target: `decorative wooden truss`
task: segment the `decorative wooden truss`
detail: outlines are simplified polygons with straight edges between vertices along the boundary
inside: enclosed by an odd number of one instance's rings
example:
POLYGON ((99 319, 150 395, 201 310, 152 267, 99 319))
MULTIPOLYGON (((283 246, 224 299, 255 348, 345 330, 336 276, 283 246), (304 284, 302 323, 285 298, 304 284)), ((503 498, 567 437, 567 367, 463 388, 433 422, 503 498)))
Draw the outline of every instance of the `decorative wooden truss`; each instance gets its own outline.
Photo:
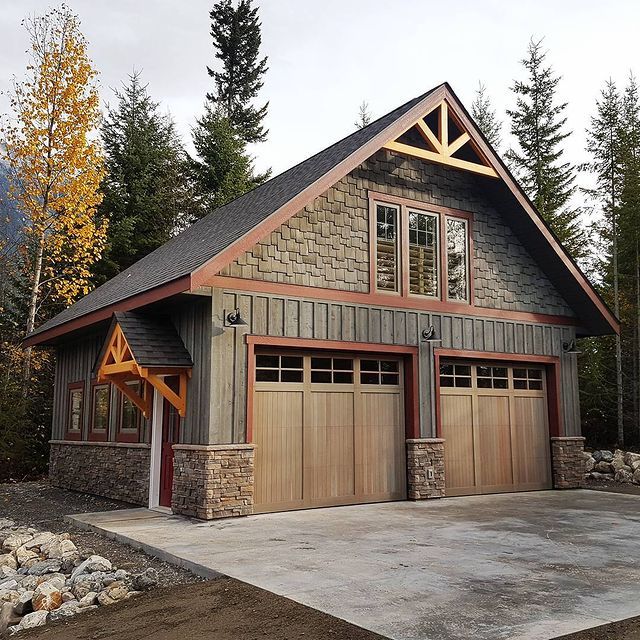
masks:
POLYGON ((498 175, 482 152, 472 139, 448 104, 446 100, 442 100, 439 104, 421 118, 408 130, 395 140, 384 145, 386 149, 407 155, 496 178, 498 175))
POLYGON ((152 409, 152 398, 151 387, 155 388, 162 396, 176 408, 180 416, 184 417, 186 413, 187 380, 191 375, 191 369, 183 367, 147 367, 141 366, 137 363, 124 334, 120 326, 116 324, 108 343, 98 369, 97 378, 99 382, 111 382, 128 398, 137 406, 146 418, 150 417, 152 409), (179 384, 177 392, 170 388, 163 380, 162 375, 179 376, 179 384), (135 392, 127 382, 132 381, 142 381, 142 396, 135 392))

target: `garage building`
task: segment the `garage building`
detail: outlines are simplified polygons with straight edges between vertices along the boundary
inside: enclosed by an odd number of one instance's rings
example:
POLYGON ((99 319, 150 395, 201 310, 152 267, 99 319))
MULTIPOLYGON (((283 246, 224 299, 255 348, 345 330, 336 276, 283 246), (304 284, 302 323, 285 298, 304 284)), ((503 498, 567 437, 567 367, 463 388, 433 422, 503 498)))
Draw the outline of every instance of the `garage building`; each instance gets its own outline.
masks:
POLYGON ((582 483, 583 467, 575 338, 617 332, 620 324, 557 240, 446 83, 416 98, 214 212, 38 328, 26 339, 29 345, 54 346, 57 354, 50 474, 54 484, 205 519, 266 512, 382 501, 577 487, 582 483))

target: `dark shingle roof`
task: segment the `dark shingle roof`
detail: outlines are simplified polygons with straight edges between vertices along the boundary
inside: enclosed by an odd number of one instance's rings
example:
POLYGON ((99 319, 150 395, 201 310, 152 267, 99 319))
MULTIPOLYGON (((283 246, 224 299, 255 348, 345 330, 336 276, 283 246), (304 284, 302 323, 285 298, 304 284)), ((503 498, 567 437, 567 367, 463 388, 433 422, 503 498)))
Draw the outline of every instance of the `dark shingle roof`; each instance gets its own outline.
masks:
POLYGON ((193 367, 193 361, 171 321, 167 318, 160 316, 151 317, 137 312, 115 312, 114 319, 121 328, 137 364, 144 367, 193 367))
POLYGON ((357 130, 352 134, 224 206, 212 212, 156 250, 87 295, 73 305, 39 327, 31 335, 33 336, 118 302, 189 275, 247 233, 298 194, 385 129, 438 88, 438 86, 406 103, 362 129, 357 130))

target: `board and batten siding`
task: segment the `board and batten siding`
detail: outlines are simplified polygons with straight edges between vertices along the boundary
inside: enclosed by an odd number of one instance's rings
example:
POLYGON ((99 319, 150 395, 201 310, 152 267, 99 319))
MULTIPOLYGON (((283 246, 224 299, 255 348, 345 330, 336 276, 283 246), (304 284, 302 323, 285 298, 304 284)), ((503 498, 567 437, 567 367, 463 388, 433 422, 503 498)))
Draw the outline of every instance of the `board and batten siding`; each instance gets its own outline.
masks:
POLYGON ((419 346, 419 404, 422 437, 435 436, 435 400, 433 347, 420 339, 422 330, 433 325, 443 348, 504 353, 559 356, 561 360, 562 415, 565 435, 580 435, 580 427, 576 356, 563 354, 562 343, 575 337, 574 327, 534 324, 505 320, 330 302, 281 296, 213 289, 212 378, 210 443, 244 442, 246 431, 247 381, 247 357, 246 334, 269 336, 419 346), (224 314, 237 307, 248 326, 235 329, 223 327, 224 314))
MULTIPOLYGON (((189 296, 184 302, 170 307, 166 311, 192 357, 194 365, 188 388, 187 414, 181 425, 181 443, 199 444, 208 442, 209 419, 208 402, 210 391, 211 301, 208 296, 189 296)), ((62 344, 57 347, 53 409, 52 440, 64 440, 68 415, 68 384, 84 380, 83 429, 83 441, 88 437, 91 406, 90 393, 94 367, 100 350, 106 338, 106 330, 82 339, 62 344)), ((120 397, 119 391, 111 385, 108 441, 115 441, 120 397)), ((149 421, 144 420, 140 434, 140 442, 150 441, 149 421)))

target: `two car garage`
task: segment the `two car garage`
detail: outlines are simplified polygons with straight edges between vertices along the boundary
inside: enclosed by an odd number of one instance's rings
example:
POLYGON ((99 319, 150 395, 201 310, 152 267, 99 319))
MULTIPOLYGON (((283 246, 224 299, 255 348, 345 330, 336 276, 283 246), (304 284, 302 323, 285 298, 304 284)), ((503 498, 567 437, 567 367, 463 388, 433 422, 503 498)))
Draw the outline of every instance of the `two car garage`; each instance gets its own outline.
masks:
MULTIPOLYGON (((256 446, 254 511, 261 512, 406 499, 406 404, 410 399, 403 358, 391 355, 268 350, 256 353, 253 371, 253 441, 256 446)), ((441 360, 436 387, 441 435, 445 442, 446 496, 551 488, 546 370, 543 366, 455 360, 441 360)))

